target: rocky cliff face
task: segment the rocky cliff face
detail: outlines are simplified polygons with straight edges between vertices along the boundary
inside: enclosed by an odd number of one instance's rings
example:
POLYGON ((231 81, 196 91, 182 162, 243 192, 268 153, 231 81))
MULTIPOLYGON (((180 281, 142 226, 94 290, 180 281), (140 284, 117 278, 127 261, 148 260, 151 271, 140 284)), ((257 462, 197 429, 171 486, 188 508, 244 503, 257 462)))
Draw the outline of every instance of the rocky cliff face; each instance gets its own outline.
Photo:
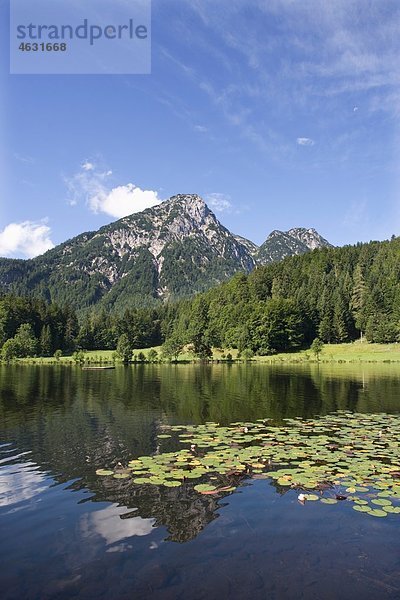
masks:
POLYGON ((329 244, 313 229, 293 229, 288 232, 274 231, 260 248, 252 242, 230 232, 223 226, 201 198, 194 194, 180 194, 154 207, 121 219, 96 231, 82 234, 31 260, 0 259, 0 290, 24 294, 35 294, 57 302, 66 302, 79 309, 99 303, 105 307, 122 309, 129 305, 146 305, 162 300, 187 296, 207 289, 229 278, 239 271, 249 272, 258 264, 263 264, 329 244))

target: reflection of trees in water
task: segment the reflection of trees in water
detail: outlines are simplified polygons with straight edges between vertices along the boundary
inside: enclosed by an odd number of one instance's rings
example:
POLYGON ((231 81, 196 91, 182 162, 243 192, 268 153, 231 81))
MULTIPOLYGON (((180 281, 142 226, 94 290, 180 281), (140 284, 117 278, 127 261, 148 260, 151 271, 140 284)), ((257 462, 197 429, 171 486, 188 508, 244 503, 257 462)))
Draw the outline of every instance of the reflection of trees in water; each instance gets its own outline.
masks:
POLYGON ((279 423, 285 417, 302 416, 307 418, 341 409, 365 412, 397 412, 399 408, 399 380, 395 366, 350 368, 313 365, 301 367, 249 365, 151 365, 141 365, 102 372, 82 371, 78 368, 52 367, 0 366, 0 435, 2 440, 13 442, 19 450, 30 450, 32 459, 60 481, 79 479, 73 487, 86 487, 95 493, 93 500, 106 500, 137 509, 141 517, 155 517, 158 524, 167 526, 172 539, 179 541, 191 539, 216 516, 218 501, 214 496, 199 496, 191 484, 169 489, 146 486, 134 486, 126 481, 98 479, 94 474, 96 468, 115 465, 120 460, 124 465, 133 457, 173 449, 175 444, 170 440, 157 441, 156 435, 164 422, 199 423, 208 420, 224 423, 268 417, 279 423))
POLYGON ((95 493, 96 501, 110 501, 129 508, 138 508, 133 512, 128 512, 123 518, 138 517, 155 519, 155 526, 162 526, 166 528, 169 534, 168 540, 178 542, 185 542, 195 538, 210 522, 218 517, 217 510, 222 506, 221 499, 210 495, 206 496, 198 494, 193 488, 194 484, 185 484, 178 488, 166 488, 162 486, 135 485, 125 481, 121 482, 111 479, 92 482, 91 488, 95 493))

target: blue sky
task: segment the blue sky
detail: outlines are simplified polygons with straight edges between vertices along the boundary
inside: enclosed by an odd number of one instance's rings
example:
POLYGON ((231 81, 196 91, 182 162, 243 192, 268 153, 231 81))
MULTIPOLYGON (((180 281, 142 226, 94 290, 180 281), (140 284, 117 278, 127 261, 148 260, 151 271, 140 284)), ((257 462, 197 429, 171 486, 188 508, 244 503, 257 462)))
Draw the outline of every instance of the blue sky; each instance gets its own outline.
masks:
POLYGON ((35 75, 8 75, 8 8, 3 0, 1 8, 1 95, 2 123, 1 162, 0 255, 28 257, 83 231, 90 230, 178 193, 198 193, 207 201, 223 224, 234 232, 261 244, 271 230, 300 226, 313 227, 335 245, 400 235, 399 171, 400 51, 400 3, 389 0, 251 0, 152 0, 152 75, 109 76, 35 75))

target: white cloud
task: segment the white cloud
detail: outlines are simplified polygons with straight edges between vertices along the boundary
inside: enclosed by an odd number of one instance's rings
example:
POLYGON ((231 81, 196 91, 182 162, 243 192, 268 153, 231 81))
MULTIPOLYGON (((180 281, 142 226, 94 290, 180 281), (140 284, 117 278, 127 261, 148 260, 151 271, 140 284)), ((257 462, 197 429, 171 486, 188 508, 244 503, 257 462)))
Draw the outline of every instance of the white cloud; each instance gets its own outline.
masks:
POLYGON ((39 222, 27 221, 19 223, 11 223, 4 228, 0 233, 0 256, 15 256, 22 255, 23 257, 32 258, 43 253, 49 249, 54 247, 54 244, 50 238, 51 231, 50 227, 46 224, 46 219, 39 222))
POLYGON ((90 171, 94 169, 94 164, 89 161, 85 161, 82 165, 82 169, 85 171, 90 171))
POLYGON ((131 183, 113 188, 110 192, 97 195, 89 199, 89 204, 93 212, 103 212, 117 218, 121 218, 159 204, 161 200, 158 196, 157 192, 149 190, 143 190, 131 183))
POLYGON ((298 137, 297 140, 297 144, 303 146, 312 146, 316 143, 311 138, 303 137, 298 137))
POLYGON ((94 163, 87 161, 81 165, 81 170, 70 178, 65 178, 65 182, 69 191, 69 204, 74 207, 82 198, 93 213, 104 213, 116 218, 121 218, 159 204, 162 200, 156 191, 150 190, 145 190, 131 183, 114 187, 109 184, 109 178, 113 175, 111 170, 99 170, 94 163))
POLYGON ((230 200, 230 196, 220 193, 209 193, 205 198, 208 205, 214 210, 218 212, 229 212, 232 208, 232 204, 230 200))

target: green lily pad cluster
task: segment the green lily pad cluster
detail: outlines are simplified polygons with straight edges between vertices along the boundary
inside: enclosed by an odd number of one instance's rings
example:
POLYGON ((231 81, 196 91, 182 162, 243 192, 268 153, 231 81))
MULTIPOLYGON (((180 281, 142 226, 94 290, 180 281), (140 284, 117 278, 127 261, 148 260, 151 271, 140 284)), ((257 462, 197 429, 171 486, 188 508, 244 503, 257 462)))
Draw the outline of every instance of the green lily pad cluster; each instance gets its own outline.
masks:
POLYGON ((129 479, 136 485, 144 484, 171 487, 193 484, 196 492, 203 494, 230 493, 244 478, 272 479, 280 492, 293 489, 304 492, 301 496, 303 502, 311 501, 334 505, 343 500, 350 500, 355 511, 377 517, 400 513, 400 415, 347 413, 340 412, 332 415, 307 420, 299 419, 286 419, 284 425, 275 426, 266 419, 251 423, 237 422, 225 427, 211 422, 196 426, 164 426, 158 436, 159 444, 182 448, 174 451, 160 452, 152 456, 143 456, 129 462, 127 468, 99 469, 97 475, 129 479))

